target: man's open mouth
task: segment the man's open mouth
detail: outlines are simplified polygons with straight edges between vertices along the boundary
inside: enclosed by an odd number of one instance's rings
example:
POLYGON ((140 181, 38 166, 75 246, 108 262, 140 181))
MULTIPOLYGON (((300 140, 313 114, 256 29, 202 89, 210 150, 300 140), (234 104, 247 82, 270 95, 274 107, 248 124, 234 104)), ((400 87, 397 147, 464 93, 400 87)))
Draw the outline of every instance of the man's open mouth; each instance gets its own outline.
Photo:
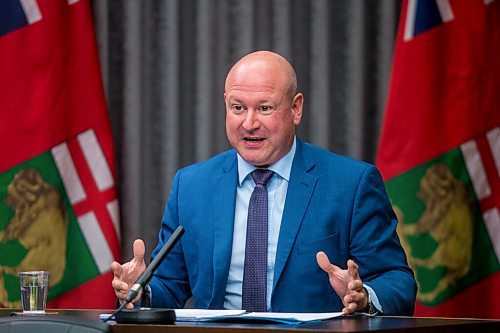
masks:
POLYGON ((259 142, 264 140, 264 138, 254 137, 245 137, 244 139, 245 141, 254 142, 259 142))

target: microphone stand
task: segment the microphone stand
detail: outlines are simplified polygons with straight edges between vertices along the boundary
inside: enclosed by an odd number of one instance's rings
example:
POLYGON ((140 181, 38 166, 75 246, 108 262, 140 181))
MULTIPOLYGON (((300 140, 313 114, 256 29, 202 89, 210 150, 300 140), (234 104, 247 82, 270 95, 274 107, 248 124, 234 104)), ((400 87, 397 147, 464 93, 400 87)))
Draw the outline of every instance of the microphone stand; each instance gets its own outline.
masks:
POLYGON ((166 324, 170 324, 176 321, 175 311, 171 309, 153 308, 125 309, 126 305, 132 302, 150 281, 154 273, 157 269, 159 265, 165 258, 180 239, 186 230, 180 225, 174 232, 150 264, 130 289, 124 301, 118 309, 103 321, 106 322, 114 318, 117 323, 124 323, 131 324, 135 323, 166 324))

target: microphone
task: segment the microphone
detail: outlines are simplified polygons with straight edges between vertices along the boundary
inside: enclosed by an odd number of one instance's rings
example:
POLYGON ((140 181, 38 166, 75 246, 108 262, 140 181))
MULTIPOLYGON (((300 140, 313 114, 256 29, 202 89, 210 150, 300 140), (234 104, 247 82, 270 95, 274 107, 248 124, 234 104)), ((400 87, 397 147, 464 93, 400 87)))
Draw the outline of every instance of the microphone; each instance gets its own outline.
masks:
POLYGON ((165 258, 182 236, 185 230, 182 226, 179 226, 174 232, 149 265, 142 273, 130 289, 125 299, 125 304, 132 302, 136 297, 150 281, 154 273, 157 269, 159 265, 165 258))

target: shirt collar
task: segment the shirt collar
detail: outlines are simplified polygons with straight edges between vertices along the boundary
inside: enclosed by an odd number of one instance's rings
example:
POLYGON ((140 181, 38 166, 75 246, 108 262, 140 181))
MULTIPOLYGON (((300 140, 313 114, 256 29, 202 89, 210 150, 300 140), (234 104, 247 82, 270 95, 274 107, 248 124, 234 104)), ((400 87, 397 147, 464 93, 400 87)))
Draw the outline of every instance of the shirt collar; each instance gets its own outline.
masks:
MULTIPOLYGON (((271 170, 287 181, 289 181, 290 177, 292 164, 296 149, 296 137, 294 137, 293 143, 291 148, 289 152, 279 160, 267 168, 271 170)), ((238 152, 237 156, 238 168, 239 186, 242 186, 243 182, 248 175, 256 169, 255 166, 245 161, 238 152)))

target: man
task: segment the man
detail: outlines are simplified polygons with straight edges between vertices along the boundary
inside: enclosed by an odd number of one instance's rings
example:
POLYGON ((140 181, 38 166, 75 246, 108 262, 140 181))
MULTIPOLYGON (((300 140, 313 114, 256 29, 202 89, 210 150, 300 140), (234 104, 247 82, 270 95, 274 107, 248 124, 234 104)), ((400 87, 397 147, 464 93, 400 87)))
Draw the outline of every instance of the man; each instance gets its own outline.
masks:
MULTIPOLYGON (((183 238, 162 264, 151 281, 152 307, 181 308, 192 295, 197 308, 241 308, 254 311, 251 301, 259 297, 260 309, 281 312, 321 312, 342 311, 347 314, 355 312, 382 313, 386 315, 412 315, 416 292, 416 284, 396 234, 396 220, 379 173, 372 165, 340 156, 303 142, 295 136, 295 128, 301 121, 304 98, 298 91, 295 72, 286 59, 272 52, 260 51, 244 56, 232 67, 225 81, 226 129, 228 140, 234 149, 220 154, 205 162, 192 165, 177 171, 163 218, 156 254, 179 224, 186 230, 183 238), (255 205, 251 203, 254 189, 267 189, 267 245, 252 247, 253 231, 246 228, 253 225, 255 205), (260 280, 261 287, 248 287, 254 260, 265 258, 265 268, 252 277, 260 280), (264 185, 253 179, 255 169, 269 170, 270 180, 264 185), (264 247, 264 255, 255 255, 264 247)), ((134 259, 126 264, 112 263, 114 278, 112 284, 119 299, 124 299, 129 288, 144 269, 144 243, 137 239, 134 243, 134 259)))

